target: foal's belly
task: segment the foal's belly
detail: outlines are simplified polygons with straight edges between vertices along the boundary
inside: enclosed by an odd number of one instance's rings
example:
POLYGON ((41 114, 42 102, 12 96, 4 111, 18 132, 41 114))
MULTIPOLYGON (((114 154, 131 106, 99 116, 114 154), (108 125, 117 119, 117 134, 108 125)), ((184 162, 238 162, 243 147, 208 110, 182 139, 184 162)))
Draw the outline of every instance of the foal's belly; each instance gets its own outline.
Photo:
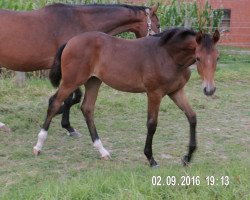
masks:
POLYGON ((123 79, 123 77, 111 78, 110 79, 106 77, 100 77, 101 80, 106 84, 114 89, 115 89, 119 91, 135 93, 140 93, 145 92, 145 89, 143 84, 137 81, 134 81, 130 79, 123 79))
POLYGON ((94 73, 94 75, 107 85, 113 88, 114 89, 125 92, 137 93, 141 93, 146 91, 143 82, 141 81, 139 75, 138 77, 134 75, 128 76, 128 75, 115 72, 109 72, 105 70, 105 73, 100 72, 94 73))

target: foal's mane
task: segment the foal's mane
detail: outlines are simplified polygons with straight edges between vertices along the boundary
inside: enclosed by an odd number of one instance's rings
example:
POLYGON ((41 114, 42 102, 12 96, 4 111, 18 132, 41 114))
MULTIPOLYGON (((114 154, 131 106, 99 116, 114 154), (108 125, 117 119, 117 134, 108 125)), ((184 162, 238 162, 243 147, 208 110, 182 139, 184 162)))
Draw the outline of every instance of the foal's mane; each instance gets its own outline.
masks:
POLYGON ((166 44, 170 41, 173 43, 180 42, 181 40, 185 40, 186 37, 191 36, 195 36, 196 34, 196 32, 190 29, 180 28, 175 28, 171 29, 168 29, 158 34, 154 35, 156 37, 160 37, 159 44, 161 46, 165 45, 166 44))
POLYGON ((135 12, 140 11, 144 11, 145 13, 145 9, 150 9, 149 7, 143 6, 132 5, 120 4, 81 4, 75 5, 59 3, 54 3, 56 4, 52 4, 45 7, 46 8, 65 7, 63 8, 69 7, 67 8, 74 7, 89 7, 106 8, 126 8, 131 10, 135 12))
MULTIPOLYGON (((174 28, 172 29, 168 29, 158 34, 154 35, 156 37, 160 37, 159 44, 161 46, 165 45, 166 44, 171 41, 171 44, 179 43, 185 40, 188 36, 192 36, 195 37, 197 33, 194 31, 190 29, 182 28, 174 28)), ((214 44, 215 44, 213 40, 213 36, 207 33, 200 33, 200 39, 199 43, 209 51, 213 48, 214 44)))

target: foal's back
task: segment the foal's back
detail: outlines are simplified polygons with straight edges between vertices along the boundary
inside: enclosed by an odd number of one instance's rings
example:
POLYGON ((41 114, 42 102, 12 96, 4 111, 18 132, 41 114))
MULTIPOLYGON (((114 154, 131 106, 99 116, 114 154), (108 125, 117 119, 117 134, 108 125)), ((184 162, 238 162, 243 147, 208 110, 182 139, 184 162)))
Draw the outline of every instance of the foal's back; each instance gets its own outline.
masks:
POLYGON ((118 90, 133 92, 142 92, 144 89, 141 73, 142 67, 145 62, 146 54, 151 52, 145 50, 146 43, 144 38, 130 41, 118 38, 99 32, 87 32, 70 39, 62 55, 62 76, 68 76, 68 73, 63 75, 63 70, 66 68, 70 68, 73 77, 79 77, 75 79, 80 81, 78 84, 84 84, 88 77, 95 76, 97 77, 110 86, 118 90))
POLYGON ((65 83, 72 81, 72 77, 76 77, 75 80, 77 85, 85 84, 92 75, 98 78, 108 85, 117 90, 128 92, 147 92, 147 91, 161 88, 164 90, 172 90, 176 88, 169 88, 175 81, 177 86, 179 83, 179 77, 182 79, 173 67, 175 67, 165 48, 159 46, 159 37, 148 37, 132 40, 127 40, 110 36, 106 34, 98 32, 88 32, 74 37, 68 42, 62 54, 62 74, 63 80, 65 83))

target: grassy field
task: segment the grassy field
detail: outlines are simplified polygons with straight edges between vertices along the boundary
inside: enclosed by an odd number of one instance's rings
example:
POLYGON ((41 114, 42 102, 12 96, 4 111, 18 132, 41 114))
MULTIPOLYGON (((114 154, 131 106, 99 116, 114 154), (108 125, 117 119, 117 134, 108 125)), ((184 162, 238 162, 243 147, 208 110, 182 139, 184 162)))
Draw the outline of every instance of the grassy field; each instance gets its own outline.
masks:
POLYGON ((250 199, 250 108, 250 68, 249 63, 236 63, 219 65, 216 76, 217 90, 215 96, 211 98, 205 97, 201 90, 201 82, 195 70, 193 71, 191 79, 186 88, 187 95, 197 113, 198 119, 197 131, 198 135, 198 148, 190 167, 183 168, 179 159, 186 153, 189 136, 189 128, 187 120, 181 111, 166 96, 161 105, 158 128, 153 143, 154 155, 161 167, 154 169, 150 168, 143 153, 144 144, 146 136, 146 96, 142 94, 132 94, 117 92, 106 86, 102 86, 97 103, 95 115, 97 128, 105 147, 111 151, 112 160, 108 161, 100 160, 98 152, 93 148, 86 125, 78 105, 72 109, 71 122, 84 136, 78 140, 68 137, 60 126, 60 116, 56 117, 53 122, 42 154, 38 157, 32 156, 32 149, 37 140, 37 135, 46 113, 48 98, 55 92, 48 81, 35 79, 29 80, 24 88, 16 88, 11 79, 0 79, 0 120, 11 127, 12 133, 0 132, 0 199, 10 200, 15 199, 73 199, 170 199, 250 199), (215 177, 215 185, 208 185, 206 179, 209 175, 215 177), (161 186, 156 186, 151 183, 155 181, 154 176, 161 176, 161 186), (167 179, 175 177, 177 182, 171 186, 167 185, 167 179), (189 185, 188 176, 192 179, 189 185))

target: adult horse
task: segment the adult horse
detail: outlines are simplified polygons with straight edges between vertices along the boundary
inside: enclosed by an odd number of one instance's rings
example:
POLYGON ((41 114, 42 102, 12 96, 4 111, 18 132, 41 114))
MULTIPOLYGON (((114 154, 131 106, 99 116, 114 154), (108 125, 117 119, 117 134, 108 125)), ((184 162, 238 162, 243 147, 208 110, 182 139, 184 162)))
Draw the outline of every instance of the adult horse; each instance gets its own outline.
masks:
MULTIPOLYGON (((20 12, 5 10, 0 10, 0 42, 0 65, 13 70, 26 72, 44 69, 48 69, 52 66, 55 54, 58 48, 74 36, 87 31, 100 31, 111 35, 115 35, 120 33, 129 31, 135 33, 136 37, 141 37, 159 32, 159 21, 156 15, 158 5, 152 6, 151 8, 142 6, 116 5, 75 5, 54 4, 45 7, 39 10, 24 12, 20 12)), ((82 94, 80 90, 76 89, 74 93, 69 96, 65 101, 59 112, 63 114, 61 125, 73 136, 77 136, 80 134, 70 125, 69 118, 69 110, 72 105, 79 102, 82 94)), ((4 124, 0 124, 0 128, 4 128, 4 124)))
POLYGON ((191 30, 177 28, 169 30, 163 32, 154 37, 148 37, 130 41, 109 36, 103 33, 95 32, 85 33, 74 37, 59 49, 50 76, 52 84, 59 87, 48 109, 47 116, 42 128, 38 136, 38 140, 34 150, 35 155, 39 154, 46 138, 50 123, 53 117, 59 109, 62 103, 69 94, 81 85, 85 85, 85 94, 81 109, 86 120, 89 131, 94 145, 99 151, 102 157, 106 158, 111 157, 109 153, 103 146, 98 136, 93 117, 94 113, 94 108, 98 93, 99 88, 102 82, 117 90, 135 93, 146 93, 148 98, 148 115, 147 124, 148 132, 144 152, 151 166, 157 166, 157 162, 154 160, 152 150, 152 142, 155 131, 156 131, 159 108, 162 98, 167 94, 175 103, 187 116, 190 126, 190 137, 188 154, 184 156, 183 161, 185 165, 190 162, 192 155, 196 148, 196 115, 189 104, 184 92, 184 87, 190 77, 190 71, 189 66, 196 62, 198 71, 203 82, 203 90, 206 95, 211 95, 215 92, 214 75, 219 54, 216 45, 220 37, 218 30, 212 36, 201 32, 197 33, 191 30))

